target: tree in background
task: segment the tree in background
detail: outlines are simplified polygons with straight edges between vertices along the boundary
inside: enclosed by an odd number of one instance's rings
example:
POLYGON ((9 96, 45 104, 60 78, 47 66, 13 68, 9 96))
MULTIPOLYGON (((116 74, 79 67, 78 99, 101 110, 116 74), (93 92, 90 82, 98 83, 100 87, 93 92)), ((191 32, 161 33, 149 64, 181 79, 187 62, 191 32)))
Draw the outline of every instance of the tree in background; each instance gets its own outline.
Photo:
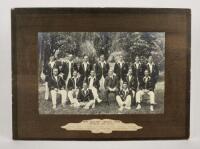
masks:
POLYGON ((165 34, 161 32, 162 33, 156 32, 54 32, 46 33, 38 33, 39 49, 41 54, 40 58, 40 62, 43 64, 47 63, 50 56, 53 55, 59 58, 66 57, 69 53, 82 58, 85 54, 89 56, 90 61, 94 61, 96 56, 98 56, 103 53, 110 61, 117 60, 118 55, 122 54, 125 56, 125 60, 128 61, 133 62, 136 55, 140 56, 145 63, 147 57, 152 54, 155 60, 159 65, 161 70, 165 69, 164 68, 164 64, 165 58, 164 59, 165 49, 165 34))

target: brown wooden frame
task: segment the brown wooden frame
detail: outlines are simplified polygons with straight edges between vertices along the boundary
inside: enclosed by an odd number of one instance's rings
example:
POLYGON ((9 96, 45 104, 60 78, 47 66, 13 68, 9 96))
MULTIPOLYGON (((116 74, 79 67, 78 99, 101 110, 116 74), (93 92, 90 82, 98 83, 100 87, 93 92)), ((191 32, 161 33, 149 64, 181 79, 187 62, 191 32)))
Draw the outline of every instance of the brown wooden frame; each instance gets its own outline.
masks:
POLYGON ((142 139, 187 139, 189 135, 190 85, 190 61, 191 13, 189 9, 163 9, 123 8, 34 8, 17 8, 12 10, 12 69, 13 117, 13 139, 32 140, 119 140, 142 139), (166 32, 165 63, 165 109, 164 114, 146 115, 142 114, 126 115, 39 115, 38 110, 38 63, 37 32, 52 32, 50 31, 59 32, 96 32, 94 31, 103 32, 157 32, 166 32), (79 122, 84 119, 91 119, 94 118, 103 118, 118 119, 124 122, 134 122, 143 127, 143 129, 133 132, 114 132, 110 134, 93 134, 87 131, 66 131, 60 128, 60 126, 70 122, 79 122))

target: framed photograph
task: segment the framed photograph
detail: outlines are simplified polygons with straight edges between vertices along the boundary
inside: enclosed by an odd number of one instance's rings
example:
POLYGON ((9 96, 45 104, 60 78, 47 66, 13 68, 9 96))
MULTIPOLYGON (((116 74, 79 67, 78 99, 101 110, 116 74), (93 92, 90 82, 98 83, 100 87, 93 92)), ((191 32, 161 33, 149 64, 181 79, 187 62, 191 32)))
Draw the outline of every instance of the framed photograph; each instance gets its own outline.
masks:
POLYGON ((123 140, 146 139, 187 139, 189 135, 190 77, 190 45, 191 13, 189 9, 171 9, 119 8, 16 8, 12 10, 12 51, 13 105, 13 139, 26 140, 123 140))

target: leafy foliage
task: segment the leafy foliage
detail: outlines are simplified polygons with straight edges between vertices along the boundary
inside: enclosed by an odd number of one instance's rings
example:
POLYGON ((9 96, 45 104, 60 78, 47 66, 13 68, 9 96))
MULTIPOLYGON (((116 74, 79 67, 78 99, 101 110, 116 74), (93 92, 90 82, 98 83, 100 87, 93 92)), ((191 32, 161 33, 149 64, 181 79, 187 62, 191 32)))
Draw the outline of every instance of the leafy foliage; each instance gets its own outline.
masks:
POLYGON ((111 59, 111 60, 116 59, 120 52, 125 56, 125 60, 128 61, 133 62, 136 55, 140 56, 142 60, 146 61, 146 57, 152 55, 157 63, 163 68, 164 64, 165 34, 161 32, 52 32, 48 33, 39 33, 38 35, 40 51, 42 55, 40 59, 42 63, 47 62, 50 56, 53 55, 56 57, 65 57, 69 54, 72 54, 76 56, 81 57, 84 55, 88 55, 91 61, 94 61, 96 56, 99 56, 100 54, 104 54, 106 58, 111 59))

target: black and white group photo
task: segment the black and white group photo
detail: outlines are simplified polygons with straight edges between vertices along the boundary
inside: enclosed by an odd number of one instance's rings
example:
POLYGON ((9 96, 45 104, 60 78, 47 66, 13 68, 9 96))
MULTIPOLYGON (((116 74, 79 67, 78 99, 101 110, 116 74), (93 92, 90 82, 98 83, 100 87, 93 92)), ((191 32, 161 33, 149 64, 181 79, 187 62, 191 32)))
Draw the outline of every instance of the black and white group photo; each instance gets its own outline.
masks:
POLYGON ((39 113, 42 114, 126 114, 157 114, 164 113, 165 70, 165 32, 38 32, 38 39, 39 66, 38 71, 38 95, 39 113))

